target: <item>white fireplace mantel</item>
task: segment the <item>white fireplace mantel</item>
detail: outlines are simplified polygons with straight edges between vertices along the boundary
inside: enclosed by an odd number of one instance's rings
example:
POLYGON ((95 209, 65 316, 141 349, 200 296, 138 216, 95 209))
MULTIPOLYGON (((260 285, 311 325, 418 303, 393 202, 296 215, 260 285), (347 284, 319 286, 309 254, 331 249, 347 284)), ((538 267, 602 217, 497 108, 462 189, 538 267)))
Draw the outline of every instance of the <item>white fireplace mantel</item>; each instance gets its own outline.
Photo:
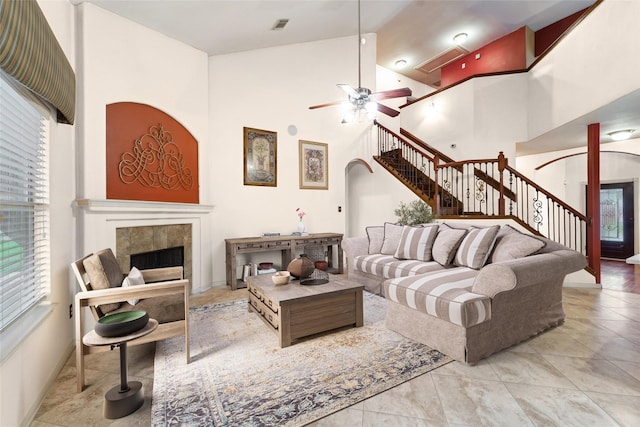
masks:
POLYGON ((210 214, 215 209, 213 205, 181 203, 102 199, 78 199, 74 201, 73 206, 78 215, 79 239, 79 252, 86 253, 94 252, 103 248, 116 248, 116 229, 130 227, 166 225, 177 224, 192 224, 192 292, 198 293, 209 287, 212 280, 211 273, 212 269, 210 236, 211 232, 211 223, 210 214))
POLYGON ((98 212, 139 213, 184 213, 188 212, 197 213, 208 213, 214 210, 214 205, 208 205, 184 203, 125 200, 97 199, 76 199, 74 203, 75 207, 91 212, 100 213, 98 212))

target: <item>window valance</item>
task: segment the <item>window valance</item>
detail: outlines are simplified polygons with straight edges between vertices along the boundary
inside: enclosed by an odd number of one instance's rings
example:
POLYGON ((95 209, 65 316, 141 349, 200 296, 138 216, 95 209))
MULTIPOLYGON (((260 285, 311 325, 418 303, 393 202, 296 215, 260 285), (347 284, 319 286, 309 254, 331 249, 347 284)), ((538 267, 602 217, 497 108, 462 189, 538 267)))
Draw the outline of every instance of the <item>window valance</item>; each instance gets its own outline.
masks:
POLYGON ((36 0, 0 0, 0 67, 18 81, 53 105, 58 110, 57 119, 59 123, 74 124, 76 88, 74 72, 57 40, 36 0))

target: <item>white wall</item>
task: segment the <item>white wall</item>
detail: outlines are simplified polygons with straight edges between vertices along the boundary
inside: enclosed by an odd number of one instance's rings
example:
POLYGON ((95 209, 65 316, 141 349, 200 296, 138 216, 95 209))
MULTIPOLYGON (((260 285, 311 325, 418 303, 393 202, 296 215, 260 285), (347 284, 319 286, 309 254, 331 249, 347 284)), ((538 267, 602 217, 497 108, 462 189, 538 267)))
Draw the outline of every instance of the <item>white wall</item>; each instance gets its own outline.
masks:
MULTIPOLYGON (((209 62, 209 119, 212 151, 208 160, 211 171, 211 180, 203 184, 203 189, 215 204, 212 236, 214 284, 225 283, 225 263, 224 238, 259 236, 262 232, 272 231, 288 234, 297 229, 296 207, 308 213, 304 220, 308 232, 344 232, 347 213, 345 202, 345 167, 352 159, 370 155, 369 122, 342 124, 340 106, 309 110, 309 106, 326 102, 346 99, 346 94, 335 85, 343 82, 358 87, 357 36, 210 57, 209 62), (277 187, 247 186, 243 185, 243 126, 277 132, 277 187), (299 189, 299 140, 328 143, 329 164, 328 190, 299 189), (289 135, 287 129, 290 124, 297 127, 297 135, 289 135)), ((375 34, 366 34, 367 41, 362 50, 362 85, 373 89, 375 82, 375 34)), ((261 253, 259 261, 266 260, 269 255, 261 253)))
MULTIPOLYGON (((50 163, 51 183, 50 187, 51 255, 51 295, 52 311, 22 342, 17 348, 0 366, 0 426, 13 426, 33 417, 38 404, 55 378, 73 348, 73 320, 69 318, 69 307, 75 293, 69 274, 69 263, 73 256, 74 219, 70 207, 74 198, 75 164, 74 156, 75 142, 73 126, 56 124, 54 114, 50 130, 50 163)), ((73 42, 74 26, 73 8, 67 0, 51 0, 38 2, 73 68, 75 61, 75 51, 73 42)))
POLYGON ((371 158, 368 163, 374 173, 371 173, 367 167, 360 163, 351 164, 348 171, 347 193, 348 197, 347 202, 350 214, 348 220, 346 235, 349 237, 366 235, 365 227, 373 225, 381 225, 385 222, 396 222, 398 218, 393 211, 399 207, 400 202, 408 203, 419 198, 397 179, 371 158))
POLYGON ((640 14, 640 2, 633 0, 605 0, 573 30, 545 57, 529 73, 529 96, 527 100, 529 112, 528 137, 532 139, 548 131, 571 121, 638 89, 639 85, 640 61, 635 54, 640 51, 640 27, 637 23, 637 18, 640 14))
MULTIPOLYGON (((105 148, 106 132, 105 109, 108 104, 125 101, 145 103, 161 110, 172 116, 190 131, 198 142, 200 158, 205 160, 200 166, 200 186, 210 180, 206 159, 210 156, 208 149, 208 139, 207 54, 88 3, 77 5, 78 19, 78 59, 79 63, 78 84, 80 91, 77 119, 78 123, 79 163, 78 197, 97 199, 106 199, 106 152, 105 148)), ((201 195, 201 203, 206 204, 210 203, 205 193, 201 195)), ((91 250, 100 248, 85 248, 91 250)))
POLYGON ((515 160, 515 142, 526 140, 527 118, 526 101, 528 93, 526 74, 515 74, 474 79, 404 108, 400 117, 402 127, 455 160, 496 158, 501 150, 511 160, 515 160))

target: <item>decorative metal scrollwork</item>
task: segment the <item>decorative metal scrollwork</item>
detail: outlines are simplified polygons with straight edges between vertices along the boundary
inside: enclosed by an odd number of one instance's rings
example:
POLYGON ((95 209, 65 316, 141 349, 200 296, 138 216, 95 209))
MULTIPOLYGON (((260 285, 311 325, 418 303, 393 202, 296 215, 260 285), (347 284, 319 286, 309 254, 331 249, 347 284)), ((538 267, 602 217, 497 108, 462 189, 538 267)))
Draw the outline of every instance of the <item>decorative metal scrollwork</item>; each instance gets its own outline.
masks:
POLYGON ((485 202, 485 187, 486 183, 481 179, 477 177, 475 177, 475 199, 481 203, 481 204, 485 202))
POLYGON ((172 134, 164 130, 161 123, 157 126, 151 126, 148 133, 135 140, 131 152, 122 153, 118 166, 120 180, 127 185, 137 182, 148 188, 162 188, 168 190, 176 190, 181 188, 187 190, 193 187, 194 181, 190 167, 185 167, 184 156, 179 147, 174 143, 172 134))
POLYGON ((441 187, 443 191, 442 192, 442 201, 443 206, 451 206, 452 201, 451 188, 451 184, 449 180, 445 179, 443 179, 441 187))
MULTIPOLYGON (((509 190, 512 191, 513 191, 512 184, 513 186, 513 174, 509 173, 509 177, 508 181, 509 185, 509 190)), ((509 201, 509 215, 513 215, 513 208, 514 202, 513 204, 513 199, 510 198, 509 201)))
POLYGON ((540 227, 543 223, 543 202, 537 198, 533 198, 533 221, 536 228, 539 232, 540 227))

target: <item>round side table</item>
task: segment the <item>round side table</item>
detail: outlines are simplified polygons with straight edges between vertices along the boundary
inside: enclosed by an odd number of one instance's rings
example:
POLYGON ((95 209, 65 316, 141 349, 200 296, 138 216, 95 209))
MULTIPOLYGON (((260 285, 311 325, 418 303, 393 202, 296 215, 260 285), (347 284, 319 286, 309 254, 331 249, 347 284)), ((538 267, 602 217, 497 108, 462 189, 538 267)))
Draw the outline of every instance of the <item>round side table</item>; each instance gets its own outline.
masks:
POLYGON ((134 412, 142 406, 144 402, 144 394, 142 383, 138 381, 127 381, 127 342, 131 341, 146 335, 154 331, 158 327, 158 322, 154 319, 149 319, 147 325, 141 329, 131 334, 117 337, 103 337, 99 335, 93 330, 87 333, 83 338, 83 344, 90 346, 104 346, 119 347, 120 351, 120 371, 121 381, 120 385, 112 388, 105 394, 105 400, 103 412, 104 417, 108 419, 114 419, 126 416, 134 412))

